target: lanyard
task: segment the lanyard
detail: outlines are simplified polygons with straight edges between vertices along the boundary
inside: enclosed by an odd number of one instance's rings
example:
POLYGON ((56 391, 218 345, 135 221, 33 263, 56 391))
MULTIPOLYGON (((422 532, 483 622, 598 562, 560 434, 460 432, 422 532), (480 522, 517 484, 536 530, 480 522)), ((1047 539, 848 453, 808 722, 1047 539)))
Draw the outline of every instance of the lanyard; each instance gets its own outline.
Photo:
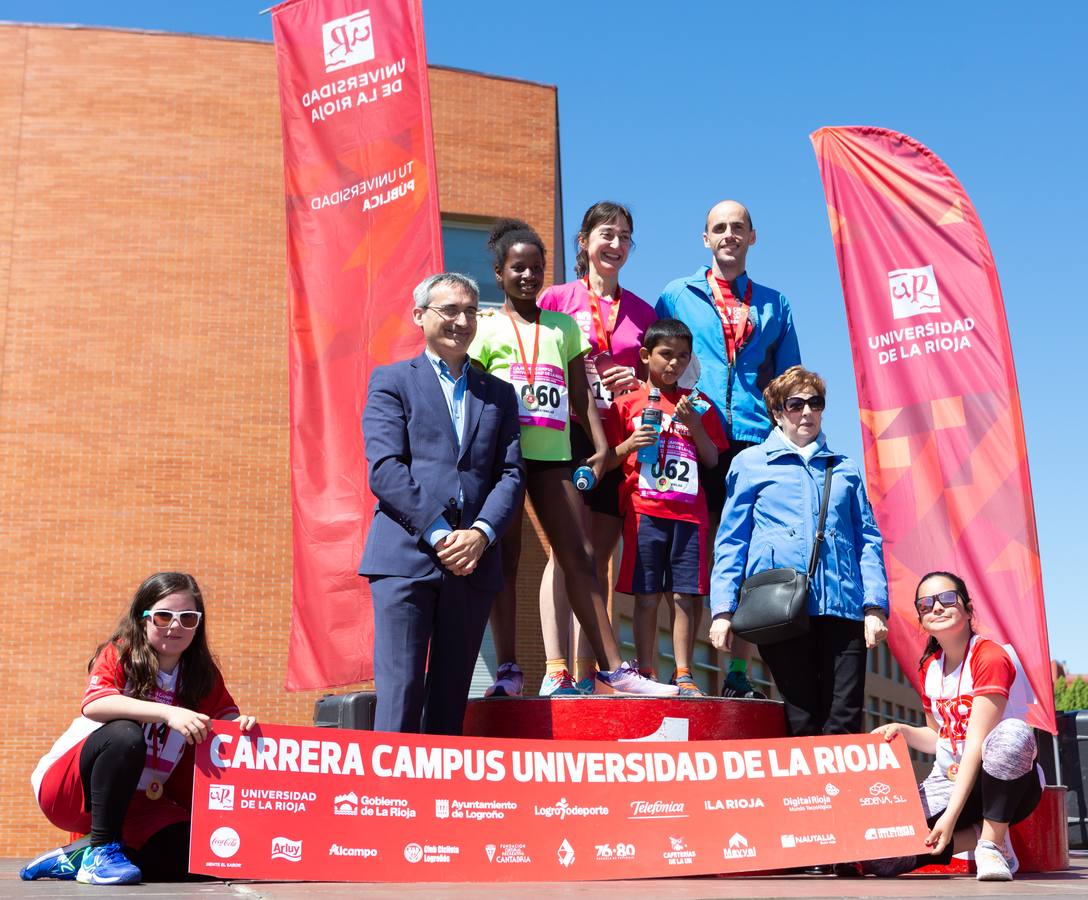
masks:
POLYGON ((722 323, 728 360, 730 365, 734 365, 738 347, 738 343, 743 341, 748 319, 752 293, 752 280, 748 279, 743 300, 738 303, 737 322, 735 326, 729 314, 728 307, 715 277, 712 269, 707 271, 707 280, 715 301, 715 305, 722 323))
POLYGON ((672 435, 676 422, 675 415, 675 403, 674 406, 674 412, 670 416, 668 428, 664 428, 660 434, 658 448, 658 468, 664 475, 665 466, 668 453, 670 436, 672 435))
POLYGON ((534 324, 534 340, 532 360, 531 365, 527 361, 524 346, 521 338, 519 329, 510 311, 504 308, 504 312, 509 316, 516 338, 521 362, 525 366, 527 382, 530 386, 534 385, 539 347, 539 337, 540 327, 539 318, 534 324))
MULTIPOLYGON (((150 732, 152 755, 152 767, 153 775, 145 790, 146 797, 151 800, 158 800, 163 794, 163 786, 160 780, 159 767, 159 745, 158 741, 160 728, 166 728, 151 722, 150 732)), ((163 742, 165 749, 165 738, 163 742)))
POLYGON ((611 353, 611 338, 617 323, 622 295, 622 288, 617 284, 607 326, 604 324, 600 303, 600 297, 591 289, 588 274, 582 280, 589 297, 589 303, 599 352, 611 353))
MULTIPOLYGON (((952 699, 958 703, 964 671, 967 666, 973 638, 969 641, 960 665, 960 670, 957 682, 956 693, 952 699)), ((952 720, 953 716, 950 710, 946 709, 946 713, 949 715, 948 730, 948 736, 953 756, 957 756, 957 747, 954 735, 954 729, 952 720)), ((941 686, 939 700, 944 700, 943 689, 944 684, 943 661, 943 655, 942 653, 941 668, 941 686)), ((956 773, 950 769, 950 773, 953 781, 956 773)), ((955 770, 958 771, 958 765, 955 770)))

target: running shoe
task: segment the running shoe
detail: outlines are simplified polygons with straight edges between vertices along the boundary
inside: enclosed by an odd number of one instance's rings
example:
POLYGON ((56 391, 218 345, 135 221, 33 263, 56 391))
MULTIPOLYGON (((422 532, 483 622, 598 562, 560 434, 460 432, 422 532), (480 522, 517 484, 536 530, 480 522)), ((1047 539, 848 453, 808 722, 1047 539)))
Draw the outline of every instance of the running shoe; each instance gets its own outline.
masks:
POLYGON ((701 690, 694 678, 689 674, 675 677, 674 683, 678 689, 678 696, 691 698, 706 697, 705 693, 701 690))
POLYGON ((568 670, 564 669, 557 672, 545 673, 539 692, 539 696, 582 696, 582 692, 577 688, 568 670))
POLYGON ((75 880, 83 855, 89 848, 88 843, 74 849, 70 846, 57 848, 42 854, 26 864, 19 872, 19 877, 23 880, 36 880, 44 878, 50 878, 62 880, 75 880))
POLYGON ((749 680, 746 671, 730 671, 727 676, 723 685, 722 696, 728 698, 753 699, 766 700, 767 696, 753 686, 749 680))
POLYGON ((591 695, 595 693, 596 683, 595 676, 587 676, 575 684, 576 688, 582 695, 591 695))
POLYGON ((1013 881, 1013 873, 1011 865, 1001 847, 988 840, 979 840, 974 851, 974 857, 976 868, 976 877, 978 881, 1013 881))
POLYGON ((495 697, 522 697, 524 687, 524 675, 516 663, 504 663, 499 666, 494 683, 485 691, 484 698, 495 697))
MULTIPOLYGON (((1012 844, 1011 839, 1011 830, 1006 830, 1004 842, 1001 848, 1003 854, 1009 865, 1010 873, 1015 876, 1019 868, 1019 861, 1012 844)), ((982 827, 981 823, 975 823, 973 828, 976 838, 976 845, 982 838, 982 827)))
POLYGON ((142 877, 141 871, 125 855, 119 842, 113 842, 89 848, 85 853, 76 876, 77 881, 85 884, 110 885, 137 884, 142 877))
POLYGON ((610 672, 602 671, 597 673, 596 692, 659 697, 675 697, 678 692, 677 686, 661 684, 640 674, 636 665, 623 662, 618 668, 610 672))

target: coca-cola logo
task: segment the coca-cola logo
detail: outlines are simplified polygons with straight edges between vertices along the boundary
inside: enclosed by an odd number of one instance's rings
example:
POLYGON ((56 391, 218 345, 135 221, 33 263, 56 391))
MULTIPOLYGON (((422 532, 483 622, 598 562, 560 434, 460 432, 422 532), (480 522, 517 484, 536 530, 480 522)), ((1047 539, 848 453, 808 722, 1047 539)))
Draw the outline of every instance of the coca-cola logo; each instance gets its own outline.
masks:
POLYGON ((223 826, 213 831, 209 840, 209 846, 212 852, 219 858, 225 859, 235 856, 240 846, 240 838, 238 834, 232 827, 223 826))

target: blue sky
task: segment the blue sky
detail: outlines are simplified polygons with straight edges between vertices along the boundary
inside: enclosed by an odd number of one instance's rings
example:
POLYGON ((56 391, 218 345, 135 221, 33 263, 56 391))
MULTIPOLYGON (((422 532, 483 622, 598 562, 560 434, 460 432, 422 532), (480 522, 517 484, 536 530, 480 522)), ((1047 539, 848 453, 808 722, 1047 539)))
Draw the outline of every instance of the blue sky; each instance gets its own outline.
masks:
MULTIPOLYGON (((572 235, 586 206, 603 197, 626 201, 634 211, 637 248, 624 272, 624 285, 652 300, 670 278, 689 273, 707 256, 700 239, 704 211, 717 198, 736 196, 752 209, 759 238, 748 260, 752 277, 783 290, 792 301, 806 364, 822 373, 830 384, 826 430, 837 446, 860 459, 861 448, 852 365, 840 287, 818 173, 807 134, 823 125, 870 124, 901 130, 928 145, 952 168, 972 198, 987 231, 1001 278, 1018 373, 1034 488, 1053 657, 1088 673, 1088 649, 1080 604, 1088 479, 1070 460, 1071 451, 1088 446, 1088 414, 1076 399, 1088 389, 1077 373, 1088 330, 1081 217, 1088 204, 1084 159, 1088 109, 1082 39, 1088 31, 1088 4, 1039 2, 1029 8, 1004 2, 929 5, 783 2, 766 4, 587 2, 526 3, 423 0, 431 62, 558 85, 566 234, 572 235)), ((0 19, 119 26, 271 40, 270 18, 236 1, 89 3, 3 0, 0 19)), ((535 125, 514 108, 507 127, 510 152, 535 125)))

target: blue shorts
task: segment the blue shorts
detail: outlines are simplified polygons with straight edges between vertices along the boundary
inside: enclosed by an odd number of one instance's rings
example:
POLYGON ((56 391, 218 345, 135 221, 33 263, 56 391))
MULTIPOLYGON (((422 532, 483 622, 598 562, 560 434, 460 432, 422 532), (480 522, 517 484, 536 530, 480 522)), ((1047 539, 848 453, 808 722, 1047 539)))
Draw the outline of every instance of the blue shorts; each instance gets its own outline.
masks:
POLYGON ((709 593, 709 577, 707 559, 707 526, 694 522, 662 518, 631 511, 624 519, 623 550, 616 590, 630 594, 655 594, 667 592, 704 596, 709 593))

